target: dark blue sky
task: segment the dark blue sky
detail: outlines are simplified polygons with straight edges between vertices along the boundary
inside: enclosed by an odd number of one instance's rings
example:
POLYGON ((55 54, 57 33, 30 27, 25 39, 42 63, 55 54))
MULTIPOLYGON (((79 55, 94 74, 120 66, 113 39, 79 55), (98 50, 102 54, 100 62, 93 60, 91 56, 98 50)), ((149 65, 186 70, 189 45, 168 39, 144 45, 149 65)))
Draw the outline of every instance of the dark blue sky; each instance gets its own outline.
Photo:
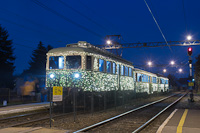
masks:
MULTIPOLYGON (((0 24, 7 29, 13 42, 15 49, 16 63, 15 61, 16 69, 16 74, 21 73, 24 69, 28 68, 28 62, 33 51, 41 40, 46 46, 49 44, 56 48, 57 47, 63 47, 68 43, 74 43, 83 40, 95 45, 104 43, 104 36, 112 34, 121 34, 123 38, 122 43, 131 42, 164 42, 164 40, 143 0, 98 0, 60 0, 64 2, 63 4, 57 0, 40 0, 40 5, 44 4, 45 9, 33 2, 35 0, 8 0, 4 1, 0 1, 1 8, 0 13, 0 24), (81 15, 82 14, 87 17, 87 19, 81 15)), ((196 40, 200 39, 200 12, 199 10, 200 0, 170 0, 165 1, 157 0, 146 0, 149 5, 165 36, 168 41, 174 41, 185 40, 188 33, 196 40), (186 22, 184 18, 183 1, 184 2, 186 22)), ((144 65, 149 59, 155 64, 169 64, 170 60, 174 60, 178 63, 186 64, 188 60, 187 51, 187 47, 171 47, 172 51, 170 51, 168 47, 164 47, 160 48, 146 48, 124 49, 123 53, 123 57, 137 65, 144 65)), ((176 73, 177 77, 184 77, 188 75, 189 71, 188 64, 183 69, 184 73, 180 74, 176 73)), ((199 54, 200 54, 200 46, 193 46, 193 58, 199 54)), ((151 71, 162 73, 162 68, 157 68, 155 69, 151 68, 151 71)), ((172 68, 170 72, 174 74, 178 68, 172 68)))

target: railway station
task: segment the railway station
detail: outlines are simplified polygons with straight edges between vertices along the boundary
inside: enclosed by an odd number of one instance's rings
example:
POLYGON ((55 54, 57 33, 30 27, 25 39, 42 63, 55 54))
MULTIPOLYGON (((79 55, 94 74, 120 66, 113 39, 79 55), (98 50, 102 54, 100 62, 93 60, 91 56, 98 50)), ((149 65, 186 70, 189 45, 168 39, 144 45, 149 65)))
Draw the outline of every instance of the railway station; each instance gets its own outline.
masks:
POLYGON ((1 7, 0 14, 0 133, 121 133, 200 133, 200 35, 200 25, 199 9, 200 1, 172 0, 164 1, 156 0, 152 1, 148 0, 139 1, 93 0, 73 0, 69 1, 61 0, 2 0, 0 3, 1 7))

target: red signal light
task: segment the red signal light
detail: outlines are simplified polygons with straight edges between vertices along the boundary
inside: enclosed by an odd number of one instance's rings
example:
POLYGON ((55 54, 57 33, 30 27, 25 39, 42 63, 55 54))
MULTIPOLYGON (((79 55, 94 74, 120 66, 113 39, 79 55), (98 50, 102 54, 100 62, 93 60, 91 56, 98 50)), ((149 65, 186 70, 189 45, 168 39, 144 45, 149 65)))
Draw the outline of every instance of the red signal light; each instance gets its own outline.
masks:
POLYGON ((188 55, 191 56, 192 54, 192 48, 190 46, 188 49, 188 55))

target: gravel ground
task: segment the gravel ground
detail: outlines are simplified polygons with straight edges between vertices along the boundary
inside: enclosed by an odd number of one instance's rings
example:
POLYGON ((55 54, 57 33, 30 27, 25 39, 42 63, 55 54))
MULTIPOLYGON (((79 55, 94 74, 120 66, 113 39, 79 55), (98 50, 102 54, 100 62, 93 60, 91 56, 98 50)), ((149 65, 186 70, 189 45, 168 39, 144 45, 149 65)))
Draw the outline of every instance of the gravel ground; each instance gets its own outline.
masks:
MULTIPOLYGON (((56 129, 60 129, 69 130, 69 132, 72 132, 91 125, 104 120, 122 113, 131 109, 136 108, 136 107, 144 104, 147 103, 166 97, 167 96, 159 96, 155 97, 152 97, 150 98, 133 100, 131 104, 129 104, 115 108, 106 110, 107 111, 96 112, 92 114, 90 113, 81 114, 77 114, 76 120, 74 123, 74 119, 73 114, 70 116, 64 117, 60 119, 57 119, 53 120, 53 122, 52 127, 56 129)), ((49 128, 49 122, 46 122, 42 123, 38 123, 35 125, 31 125, 34 126, 39 126, 39 125, 44 127, 49 128)))

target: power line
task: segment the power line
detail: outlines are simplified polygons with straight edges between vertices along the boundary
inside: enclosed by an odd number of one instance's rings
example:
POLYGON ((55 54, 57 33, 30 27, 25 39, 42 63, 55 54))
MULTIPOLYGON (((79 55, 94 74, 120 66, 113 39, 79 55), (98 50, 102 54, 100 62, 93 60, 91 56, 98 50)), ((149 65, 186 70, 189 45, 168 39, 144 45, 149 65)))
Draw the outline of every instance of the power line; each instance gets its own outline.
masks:
POLYGON ((184 0, 182 0, 183 10, 184 15, 184 19, 186 31, 186 32, 188 35, 187 26, 186 16, 184 4, 184 0))
POLYGON ((76 38, 66 33, 58 31, 54 29, 47 26, 48 25, 43 25, 36 22, 32 20, 18 14, 10 11, 6 9, 3 8, 1 11, 2 11, 9 14, 16 16, 28 22, 43 28, 45 28, 54 32, 56 32, 60 34, 62 34, 66 36, 69 36, 71 38, 76 38))
POLYGON ((4 18, 0 18, 0 20, 13 24, 23 28, 26 29, 39 33, 41 33, 42 32, 45 34, 47 34, 54 37, 54 38, 56 37, 48 33, 43 32, 44 31, 38 30, 37 30, 33 28, 26 26, 23 25, 12 21, 4 18))
POLYGON ((108 20, 104 17, 91 8, 89 7, 81 1, 79 0, 77 0, 78 2, 92 13, 96 15, 97 16, 98 15, 102 20, 103 18, 104 22, 106 22, 110 24, 112 26, 118 29, 120 28, 118 27, 113 23, 108 20))
POLYGON ((93 23, 94 24, 100 27, 106 31, 111 32, 107 30, 109 29, 107 29, 102 25, 94 21, 94 20, 80 12, 69 5, 61 0, 57 0, 65 6, 72 10, 78 14, 82 16, 93 23))
POLYGON ((101 35, 91 30, 84 26, 79 24, 72 20, 61 14, 57 12, 51 8, 50 8, 44 4, 40 2, 37 0, 30 0, 32 1, 39 6, 54 14, 67 21, 68 22, 69 22, 75 25, 80 28, 85 30, 86 31, 91 33, 96 36, 101 37, 103 37, 101 35))
POLYGON ((162 37, 163 37, 171 52, 173 52, 169 45, 168 44, 168 43, 161 29, 154 16, 151 10, 146 1, 147 0, 144 0, 144 1, 146 5, 154 20, 158 28, 162 35, 162 37))

